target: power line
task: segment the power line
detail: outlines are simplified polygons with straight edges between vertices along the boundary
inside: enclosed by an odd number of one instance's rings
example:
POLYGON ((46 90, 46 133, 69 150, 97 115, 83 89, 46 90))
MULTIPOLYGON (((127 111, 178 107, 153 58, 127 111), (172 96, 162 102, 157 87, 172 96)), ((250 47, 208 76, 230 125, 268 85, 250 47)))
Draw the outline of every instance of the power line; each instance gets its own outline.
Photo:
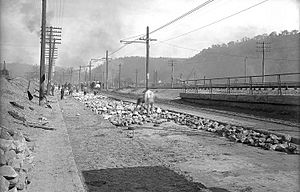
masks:
POLYGON ((151 34, 160 30, 166 27, 179 20, 187 16, 203 7, 214 1, 215 0, 209 0, 204 3, 196 7, 180 16, 169 22, 154 30, 149 33, 150 34, 151 34))
POLYGON ((221 19, 215 21, 211 23, 206 25, 199 28, 197 28, 195 29, 182 34, 165 40, 163 40, 163 42, 168 41, 179 38, 180 37, 181 37, 194 32, 210 26, 214 24, 218 23, 222 21, 232 17, 246 11, 257 6, 266 2, 270 0, 265 0, 261 2, 247 8, 233 14, 225 17, 221 19))
MULTIPOLYGON (((205 6, 214 1, 215 0, 209 0, 199 5, 191 10, 178 17, 173 20, 150 32, 149 31, 149 35, 162 29, 168 26, 185 17, 196 11, 205 6)), ((114 51, 109 55, 111 55, 117 52, 125 47, 129 44, 134 43, 132 42, 141 39, 139 38, 143 38, 147 35, 143 34, 139 34, 141 35, 137 35, 126 38, 121 40, 122 41, 129 39, 136 38, 130 42, 130 41, 126 44, 122 46, 115 51, 114 51)))

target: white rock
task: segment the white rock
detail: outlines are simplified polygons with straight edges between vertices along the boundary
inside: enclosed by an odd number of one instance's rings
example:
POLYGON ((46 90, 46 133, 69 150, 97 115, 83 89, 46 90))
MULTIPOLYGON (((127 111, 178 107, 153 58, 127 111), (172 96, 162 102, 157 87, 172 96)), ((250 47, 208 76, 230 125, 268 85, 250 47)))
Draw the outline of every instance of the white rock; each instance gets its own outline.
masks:
POLYGON ((4 165, 5 166, 1 166, 0 169, 0 176, 13 178, 18 176, 18 175, 14 169, 10 166, 4 165))

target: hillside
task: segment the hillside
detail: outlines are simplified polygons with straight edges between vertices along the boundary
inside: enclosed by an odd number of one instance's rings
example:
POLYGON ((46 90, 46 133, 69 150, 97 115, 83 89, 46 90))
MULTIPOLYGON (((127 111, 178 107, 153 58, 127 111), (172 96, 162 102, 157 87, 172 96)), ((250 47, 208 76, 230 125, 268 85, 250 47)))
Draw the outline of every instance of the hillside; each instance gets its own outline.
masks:
MULTIPOLYGON (((157 80, 163 83, 170 83, 171 79, 171 59, 174 63, 174 79, 184 79, 205 78, 232 76, 245 76, 245 63, 247 75, 261 75, 262 54, 257 46, 261 46, 256 42, 265 42, 267 47, 265 57, 265 74, 283 73, 290 72, 299 72, 299 51, 300 33, 296 30, 289 32, 286 30, 278 34, 275 32, 259 35, 251 38, 245 37, 239 40, 212 46, 203 50, 191 58, 150 58, 149 70, 150 74, 150 84, 154 83, 155 75, 154 71, 157 71, 157 80)), ((134 84, 136 79, 136 69, 138 72, 138 82, 144 85, 145 77, 145 57, 132 56, 130 57, 123 57, 114 59, 109 62, 109 83, 114 79, 115 85, 117 85, 119 68, 119 64, 121 64, 121 81, 127 84, 134 84)), ((36 71, 37 75, 39 70, 36 66, 26 64, 14 63, 7 63, 7 67, 13 77, 19 76, 24 77, 30 72, 36 71)), ((102 65, 92 70, 92 79, 103 81, 103 74, 106 66, 102 65)), ((62 73, 61 68, 56 67, 57 74, 55 78, 58 81, 62 80, 62 73)), ((64 73, 65 77, 64 81, 70 81, 70 76, 68 69, 64 73)), ((78 82, 78 71, 73 76, 73 82, 78 82)), ((82 69, 81 77, 81 81, 84 81, 85 74, 82 69)))
MULTIPOLYGON (((158 70, 158 79, 164 82, 170 82, 171 76, 171 71, 170 60, 173 59, 175 64, 174 79, 179 79, 181 75, 183 79, 203 78, 230 76, 244 76, 245 72, 245 59, 247 67, 246 70, 248 75, 261 75, 262 58, 262 54, 256 46, 262 46, 256 43, 259 42, 265 42, 268 49, 266 47, 265 60, 265 74, 293 72, 299 72, 299 49, 300 35, 298 31, 295 30, 291 32, 284 31, 279 34, 275 32, 256 36, 250 39, 246 37, 241 40, 228 42, 227 44, 217 45, 213 45, 190 58, 185 59, 181 58, 150 58, 150 83, 153 82, 154 70, 158 70)), ((145 57, 125 57, 112 60, 109 65, 111 77, 116 78, 118 77, 118 66, 121 62, 122 81, 128 81, 135 82, 135 71, 138 70, 138 81, 142 83, 145 76, 145 57)), ((96 79, 101 80, 105 66, 101 66, 93 70, 96 79)))

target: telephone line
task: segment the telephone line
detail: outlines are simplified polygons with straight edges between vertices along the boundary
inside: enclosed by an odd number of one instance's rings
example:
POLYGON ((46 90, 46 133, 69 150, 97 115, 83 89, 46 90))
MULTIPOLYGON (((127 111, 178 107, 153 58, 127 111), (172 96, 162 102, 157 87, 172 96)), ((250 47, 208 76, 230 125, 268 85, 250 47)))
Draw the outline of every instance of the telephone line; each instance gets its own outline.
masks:
POLYGON ((164 42, 176 39, 178 38, 189 34, 202 29, 210 26, 215 24, 232 17, 248 10, 264 3, 270 0, 265 0, 261 2, 251 6, 247 8, 233 14, 225 17, 221 19, 215 21, 211 23, 206 25, 199 28, 197 28, 182 34, 168 39, 162 41, 164 42))
POLYGON ((183 18, 198 10, 203 7, 214 1, 215 0, 209 0, 203 3, 204 4, 199 5, 191 10, 178 17, 173 20, 150 32, 148 33, 151 34, 160 30, 170 25, 183 18))
MULTIPOLYGON (((168 26, 185 17, 196 11, 205 6, 214 1, 215 0, 209 0, 204 3, 200 5, 199 5, 191 10, 178 17, 173 20, 150 32, 149 31, 149 35, 162 29, 168 26)), ((130 44, 137 40, 141 39, 140 38, 143 38, 147 35, 145 34, 140 34, 142 35, 138 35, 126 38, 121 40, 122 41, 133 38, 135 38, 137 39, 133 40, 122 46, 118 49, 110 54, 111 55, 117 52, 125 47, 130 44), (138 38, 136 37, 140 37, 138 38)))

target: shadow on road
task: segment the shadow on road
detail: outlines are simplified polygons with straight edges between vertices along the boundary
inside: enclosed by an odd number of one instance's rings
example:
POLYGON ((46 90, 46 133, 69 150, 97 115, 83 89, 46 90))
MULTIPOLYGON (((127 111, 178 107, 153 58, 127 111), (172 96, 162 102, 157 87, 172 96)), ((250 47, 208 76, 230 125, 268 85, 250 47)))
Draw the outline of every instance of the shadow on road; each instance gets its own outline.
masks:
POLYGON ((104 192, 108 191, 119 192, 135 192, 137 191, 142 192, 146 192, 150 191, 155 192, 198 192, 203 191, 224 192, 228 192, 227 190, 215 187, 208 189, 202 184, 189 181, 183 176, 165 167, 161 166, 156 166, 150 167, 139 167, 117 168, 111 168, 98 170, 94 170, 82 171, 83 176, 87 187, 89 192, 94 192, 99 191, 104 192))

